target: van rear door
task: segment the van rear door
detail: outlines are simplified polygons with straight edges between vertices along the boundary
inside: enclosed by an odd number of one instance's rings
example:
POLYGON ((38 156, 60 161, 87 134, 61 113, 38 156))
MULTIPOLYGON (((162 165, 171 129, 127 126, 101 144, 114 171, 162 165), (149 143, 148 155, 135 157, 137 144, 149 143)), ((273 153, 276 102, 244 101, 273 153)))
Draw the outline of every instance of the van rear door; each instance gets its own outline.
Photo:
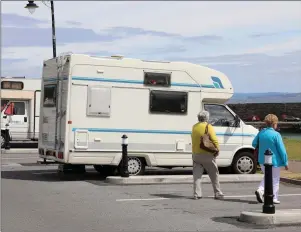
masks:
POLYGON ((27 101, 19 101, 15 100, 17 101, 10 101, 6 108, 4 112, 4 116, 7 117, 7 120, 9 124, 9 129, 13 140, 23 140, 28 139, 29 125, 29 121, 28 112, 29 102, 27 101))

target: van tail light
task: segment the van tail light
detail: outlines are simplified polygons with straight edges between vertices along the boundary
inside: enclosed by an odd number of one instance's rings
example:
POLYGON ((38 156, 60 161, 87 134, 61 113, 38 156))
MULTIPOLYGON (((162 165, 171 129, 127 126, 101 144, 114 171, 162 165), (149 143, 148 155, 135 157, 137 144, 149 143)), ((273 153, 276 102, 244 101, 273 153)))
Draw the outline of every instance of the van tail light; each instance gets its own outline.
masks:
POLYGON ((58 157, 56 158, 60 159, 64 159, 64 153, 62 152, 58 152, 58 157))

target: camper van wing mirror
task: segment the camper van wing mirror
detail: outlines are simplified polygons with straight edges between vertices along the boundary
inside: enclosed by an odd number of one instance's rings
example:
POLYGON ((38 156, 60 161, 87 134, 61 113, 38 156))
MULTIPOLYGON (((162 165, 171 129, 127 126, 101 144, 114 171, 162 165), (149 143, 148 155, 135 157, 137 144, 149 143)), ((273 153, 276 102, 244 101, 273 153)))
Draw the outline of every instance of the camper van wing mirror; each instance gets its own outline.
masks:
POLYGON ((238 127, 240 126, 240 119, 238 115, 235 115, 235 125, 233 126, 238 127))

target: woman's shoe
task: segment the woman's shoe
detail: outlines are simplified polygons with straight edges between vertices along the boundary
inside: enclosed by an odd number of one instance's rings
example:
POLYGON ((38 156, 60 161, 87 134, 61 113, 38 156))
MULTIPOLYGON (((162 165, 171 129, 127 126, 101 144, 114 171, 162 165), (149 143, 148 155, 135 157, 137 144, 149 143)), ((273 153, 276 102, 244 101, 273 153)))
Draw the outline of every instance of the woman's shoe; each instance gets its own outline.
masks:
POLYGON ((198 200, 202 198, 203 197, 195 196, 194 195, 194 200, 198 200))
POLYGON ((258 189, 258 190, 255 191, 255 193, 257 200, 259 203, 263 203, 263 192, 262 191, 258 189))
POLYGON ((276 204, 280 204, 280 201, 275 199, 273 199, 273 203, 276 204))

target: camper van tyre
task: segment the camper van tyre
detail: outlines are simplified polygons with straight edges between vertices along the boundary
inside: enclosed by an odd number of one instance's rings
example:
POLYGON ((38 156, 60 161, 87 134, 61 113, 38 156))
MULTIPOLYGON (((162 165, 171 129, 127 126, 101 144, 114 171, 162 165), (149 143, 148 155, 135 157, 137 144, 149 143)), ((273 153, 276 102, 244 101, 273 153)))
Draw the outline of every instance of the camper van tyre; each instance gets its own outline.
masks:
POLYGON ((242 151, 238 153, 237 153, 234 158, 233 160, 232 167, 235 174, 255 174, 257 169, 257 165, 255 164, 256 162, 253 153, 250 151, 242 151))
MULTIPOLYGON (((143 175, 145 172, 146 162, 144 158, 138 157, 128 157, 128 171, 130 176, 134 176, 143 175)), ((121 164, 120 162, 119 169, 119 173, 121 173, 121 164)))
POLYGON ((143 175, 145 171, 145 160, 143 158, 137 157, 129 157, 128 160, 128 168, 129 174, 133 176, 138 175, 143 175))
POLYGON ((5 144, 5 135, 2 131, 1 133, 1 148, 4 148, 5 144))

